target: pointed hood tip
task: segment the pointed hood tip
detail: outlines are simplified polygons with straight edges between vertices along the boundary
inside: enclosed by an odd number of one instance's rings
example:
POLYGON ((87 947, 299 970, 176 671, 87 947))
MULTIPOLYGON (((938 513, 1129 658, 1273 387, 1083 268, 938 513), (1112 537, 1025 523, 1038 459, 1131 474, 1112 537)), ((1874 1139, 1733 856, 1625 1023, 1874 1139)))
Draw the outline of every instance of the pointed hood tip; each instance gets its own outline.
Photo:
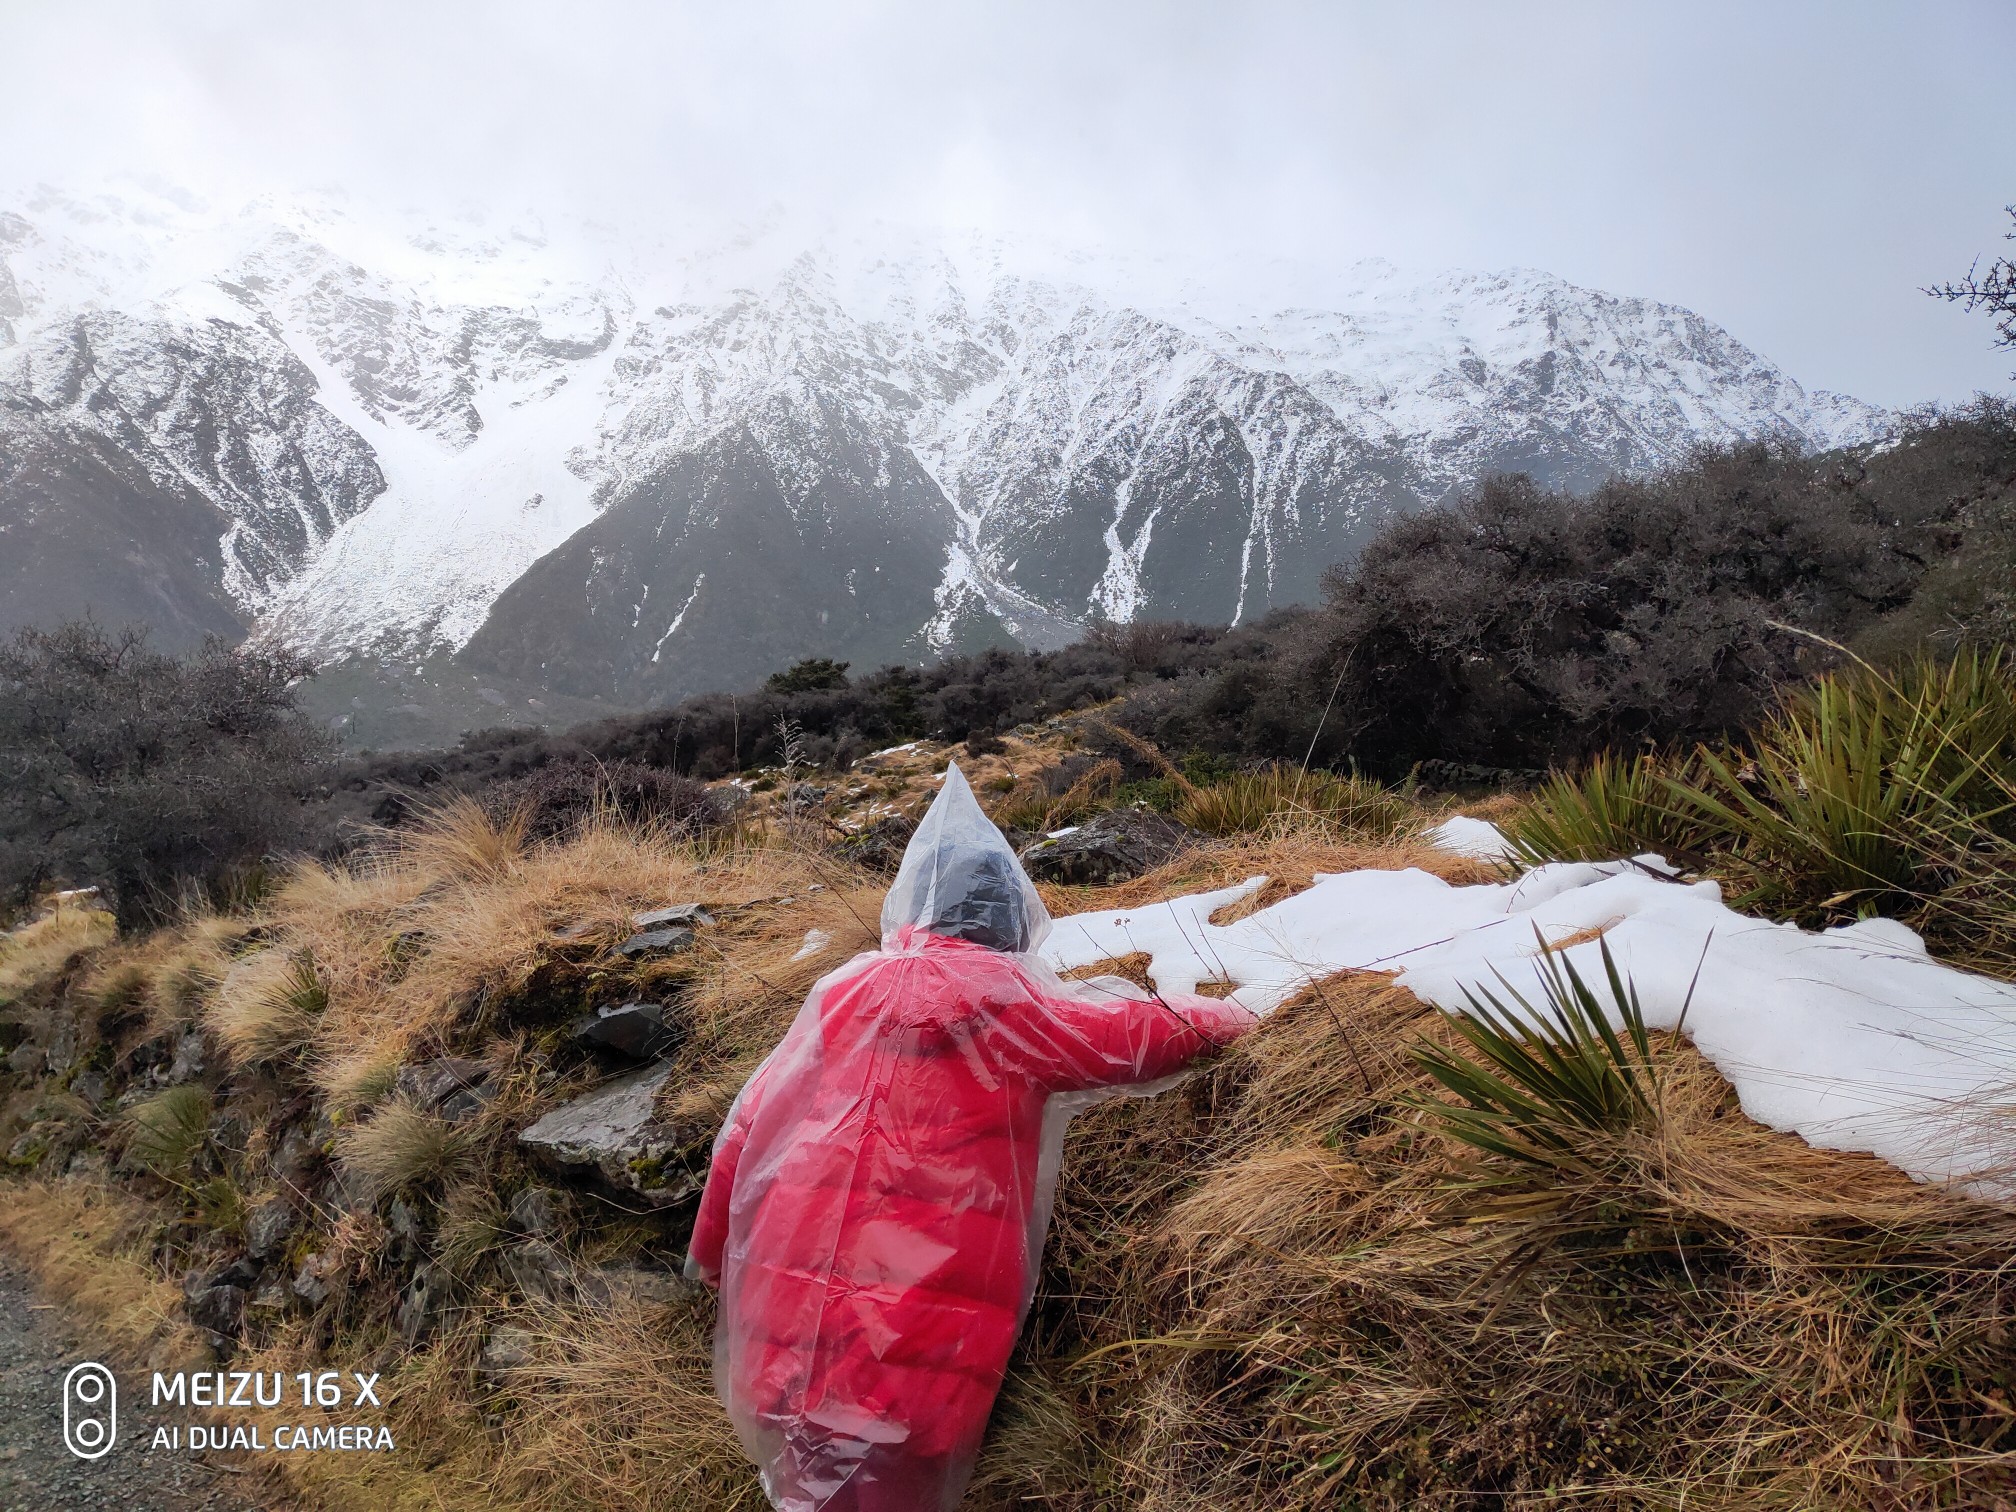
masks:
POLYGON ((1012 953, 1032 951, 1049 931, 1050 921, 1041 899, 1002 831, 984 811, 957 761, 950 761, 943 775, 941 786, 911 840, 885 902, 881 920, 885 945, 904 927, 921 927, 930 932, 969 940, 1012 953))

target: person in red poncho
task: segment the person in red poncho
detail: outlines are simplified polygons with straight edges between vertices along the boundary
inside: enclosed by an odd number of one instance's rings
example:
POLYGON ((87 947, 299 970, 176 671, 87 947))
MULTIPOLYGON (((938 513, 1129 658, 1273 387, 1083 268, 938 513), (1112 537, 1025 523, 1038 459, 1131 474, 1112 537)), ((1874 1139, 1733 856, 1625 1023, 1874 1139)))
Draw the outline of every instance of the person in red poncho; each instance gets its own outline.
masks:
POLYGON ((690 1248, 689 1273, 721 1288, 715 1364, 719 1392, 778 1512, 951 1512, 961 1496, 1033 1290, 1068 1117, 1098 1098, 1166 1078, 1253 1026, 1245 1008, 1203 997, 1148 998, 1117 978, 1071 985, 1093 996, 1073 996, 1035 953, 1050 920, 1014 855, 954 766, 907 851, 882 913, 883 944, 819 981, 783 1040, 740 1093, 719 1136, 690 1248))

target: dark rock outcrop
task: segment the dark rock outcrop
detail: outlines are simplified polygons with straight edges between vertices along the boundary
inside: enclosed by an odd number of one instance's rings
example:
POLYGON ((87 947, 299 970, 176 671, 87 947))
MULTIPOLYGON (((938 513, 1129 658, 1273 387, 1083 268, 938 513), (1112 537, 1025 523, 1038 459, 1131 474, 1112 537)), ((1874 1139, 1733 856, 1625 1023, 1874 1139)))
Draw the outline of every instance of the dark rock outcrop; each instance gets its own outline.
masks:
POLYGON ((1108 885, 1130 879, 1163 864, 1201 837, 1198 833, 1143 807, 1109 810, 1084 823, 1040 839, 1020 852, 1023 864, 1035 879, 1070 885, 1108 885))
POLYGON ((579 1046, 636 1061, 652 1060, 664 1056, 679 1043, 680 1036, 665 1023, 663 1004, 644 1002, 633 1002, 600 1009, 575 1021, 569 1032, 570 1039, 579 1046))

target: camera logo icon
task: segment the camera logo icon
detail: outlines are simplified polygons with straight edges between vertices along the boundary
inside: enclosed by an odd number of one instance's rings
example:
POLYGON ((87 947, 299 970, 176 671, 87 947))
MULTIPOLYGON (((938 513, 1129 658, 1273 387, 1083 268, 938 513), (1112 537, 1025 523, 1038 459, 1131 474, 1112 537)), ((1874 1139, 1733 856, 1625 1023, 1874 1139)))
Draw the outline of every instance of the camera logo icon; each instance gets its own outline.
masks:
POLYGON ((63 1431, 65 1446, 77 1458, 96 1461, 110 1451, 116 1438, 116 1382, 109 1368, 96 1362, 86 1361, 71 1368, 63 1379, 63 1431))

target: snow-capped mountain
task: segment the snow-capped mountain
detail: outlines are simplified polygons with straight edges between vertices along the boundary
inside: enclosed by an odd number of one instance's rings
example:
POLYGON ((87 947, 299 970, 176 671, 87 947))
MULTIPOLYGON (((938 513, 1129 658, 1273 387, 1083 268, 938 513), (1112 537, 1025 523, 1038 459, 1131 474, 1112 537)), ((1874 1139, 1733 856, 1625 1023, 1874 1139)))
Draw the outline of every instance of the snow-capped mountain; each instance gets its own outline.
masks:
POLYGON ((461 221, 389 231, 329 200, 261 201, 227 213, 159 192, 86 199, 44 190, 0 210, 0 624, 45 620, 91 608, 105 619, 147 618, 171 639, 230 629, 278 634, 326 658, 455 658, 523 685, 632 705, 748 681, 807 653, 871 664, 995 641, 1056 644, 1095 616, 1235 620, 1314 597, 1321 572, 1392 513, 1417 510, 1492 470, 1518 469, 1576 485, 1676 458, 1697 443, 1770 436, 1818 448, 1873 436, 1887 417, 1857 400, 1806 390, 1718 327, 1685 309, 1578 288, 1541 272, 1412 276, 1372 263, 1327 276, 1320 298, 1263 301, 1161 267, 890 231, 792 244, 775 230, 696 250, 575 226, 558 233, 461 221))

